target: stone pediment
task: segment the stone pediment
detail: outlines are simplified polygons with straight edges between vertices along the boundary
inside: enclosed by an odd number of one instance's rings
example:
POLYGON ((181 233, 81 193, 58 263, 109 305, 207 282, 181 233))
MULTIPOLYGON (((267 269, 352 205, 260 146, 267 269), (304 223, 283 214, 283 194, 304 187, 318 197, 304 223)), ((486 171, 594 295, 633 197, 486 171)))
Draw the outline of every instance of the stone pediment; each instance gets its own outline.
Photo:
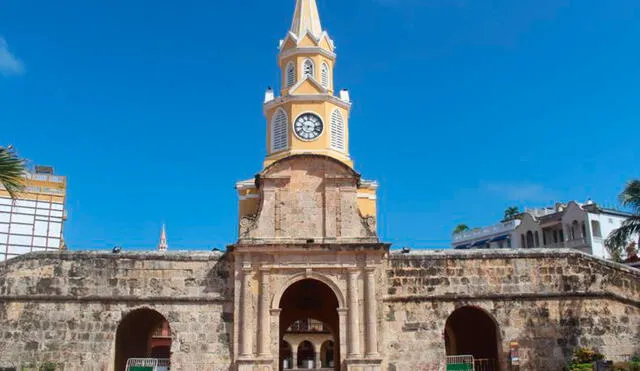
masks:
POLYGON ((358 209, 358 190, 361 176, 351 168, 336 160, 326 156, 316 155, 298 155, 283 159, 266 168, 257 178, 260 205, 257 214, 251 218, 243 218, 240 223, 240 241, 254 243, 301 243, 312 242, 319 243, 378 242, 375 230, 375 220, 364 219, 358 209))

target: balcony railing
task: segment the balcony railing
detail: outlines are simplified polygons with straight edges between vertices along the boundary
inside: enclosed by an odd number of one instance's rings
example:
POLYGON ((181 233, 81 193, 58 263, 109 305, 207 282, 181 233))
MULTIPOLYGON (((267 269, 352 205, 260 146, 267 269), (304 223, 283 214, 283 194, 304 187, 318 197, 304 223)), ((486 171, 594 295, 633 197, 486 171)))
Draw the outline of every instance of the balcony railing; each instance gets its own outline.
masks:
POLYGON ((460 233, 453 235, 454 242, 456 242, 474 238, 500 234, 500 233, 511 232, 519 225, 520 221, 518 220, 511 221, 483 228, 476 229, 460 233))
POLYGON ((286 332, 309 332, 322 333, 329 332, 329 329, 323 322, 311 319, 306 320, 300 320, 293 323, 286 332))
POLYGON ((47 182, 58 183, 62 184, 65 183, 65 179, 63 176, 59 176, 46 174, 42 174, 26 173, 24 178, 31 180, 47 182))

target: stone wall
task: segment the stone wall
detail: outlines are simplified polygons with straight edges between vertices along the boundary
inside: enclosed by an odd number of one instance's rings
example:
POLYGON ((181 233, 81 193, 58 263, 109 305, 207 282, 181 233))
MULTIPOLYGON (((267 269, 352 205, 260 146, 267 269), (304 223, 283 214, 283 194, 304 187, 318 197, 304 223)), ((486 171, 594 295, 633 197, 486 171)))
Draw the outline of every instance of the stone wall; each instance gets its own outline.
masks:
POLYGON ((175 369, 192 370, 202 369, 213 370, 228 370, 230 362, 229 344, 232 325, 232 304, 228 265, 221 254, 207 253, 172 254, 134 253, 121 255, 83 252, 29 254, 13 259, 0 266, 0 366, 11 365, 39 364, 45 361, 63 364, 64 370, 109 371, 114 368, 116 331, 122 318, 134 309, 150 308, 162 314, 169 322, 173 333, 172 358, 175 369))
POLYGON ((522 370, 560 370, 577 346, 596 347, 610 359, 619 360, 629 355, 640 353, 640 271, 604 261, 576 252, 552 250, 491 251, 441 252, 423 252, 407 254, 394 254, 389 258, 387 274, 387 295, 384 299, 385 350, 389 363, 389 370, 441 370, 445 352, 444 330, 447 319, 455 309, 464 306, 473 306, 481 309, 492 317, 498 328, 501 369, 506 370, 509 341, 519 341, 522 370))
POLYGON ((358 191, 360 176, 344 164, 330 157, 307 155, 298 155, 276 162, 262 172, 257 179, 260 185, 260 205, 256 216, 241 219, 240 232, 240 242, 247 244, 253 242, 259 244, 270 242, 285 244, 305 243, 309 238, 317 243, 377 242, 375 216, 365 218, 361 215, 358 204, 358 191))
MULTIPOLYGON (((457 308, 468 306, 479 308, 494 321, 498 330, 501 370, 506 371, 509 341, 519 342, 523 370, 558 371, 577 346, 596 347, 614 361, 640 352, 640 271, 607 262, 575 252, 550 250, 520 250, 486 251, 394 253, 381 263, 376 287, 380 353, 384 361, 382 370, 399 371, 442 370, 445 351, 444 331, 447 319, 457 308)), ((172 361, 176 370, 231 370, 236 337, 234 333, 234 301, 240 305, 238 263, 230 261, 230 255, 211 253, 137 253, 115 254, 80 252, 27 254, 0 265, 0 367, 50 361, 63 364, 64 370, 113 371, 116 333, 121 320, 129 313, 139 308, 149 308, 163 314, 173 330, 172 361)), ((271 296, 300 274, 313 278, 320 273, 331 276, 338 292, 347 292, 348 266, 360 262, 326 251, 327 258, 337 259, 335 267, 302 248, 298 252, 303 260, 287 263, 296 255, 283 247, 282 256, 266 262, 259 246, 247 247, 246 253, 258 248, 255 260, 242 260, 250 266, 247 294, 253 304, 247 312, 251 318, 258 318, 260 283, 261 266, 270 268, 269 291, 271 296)), ((360 347, 364 350, 369 329, 366 300, 359 294, 356 300, 360 313, 360 347)), ((341 343, 346 344, 345 322, 341 320, 341 343)), ((270 330, 276 350, 278 327, 270 330)), ((367 286, 358 280, 357 291, 363 294, 367 286)), ((249 326, 255 339, 259 326, 249 326)), ((266 310, 264 317, 276 315, 266 310)))

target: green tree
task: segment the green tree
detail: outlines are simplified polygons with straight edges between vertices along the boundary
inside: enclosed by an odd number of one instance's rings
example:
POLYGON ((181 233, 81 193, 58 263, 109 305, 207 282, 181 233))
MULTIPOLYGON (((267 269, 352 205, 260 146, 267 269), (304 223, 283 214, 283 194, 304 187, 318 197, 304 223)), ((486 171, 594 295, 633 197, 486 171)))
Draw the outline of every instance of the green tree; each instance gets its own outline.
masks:
POLYGON ((12 146, 4 147, 0 147, 0 185, 4 187, 7 190, 11 197, 15 199, 24 188, 25 161, 19 158, 12 146))
POLYGON ((519 208, 514 206, 515 207, 509 207, 505 210, 503 222, 508 222, 516 219, 519 214, 520 214, 520 210, 519 208))
POLYGON ((453 232, 453 234, 457 234, 470 230, 470 228, 465 224, 461 224, 457 226, 456 227, 453 232))
POLYGON ((617 261, 622 261, 623 252, 629 244, 635 235, 640 235, 640 180, 634 180, 629 182, 624 190, 619 196, 619 200, 623 207, 630 209, 633 215, 622 223, 621 227, 611 233, 605 241, 605 245, 612 258, 617 261))

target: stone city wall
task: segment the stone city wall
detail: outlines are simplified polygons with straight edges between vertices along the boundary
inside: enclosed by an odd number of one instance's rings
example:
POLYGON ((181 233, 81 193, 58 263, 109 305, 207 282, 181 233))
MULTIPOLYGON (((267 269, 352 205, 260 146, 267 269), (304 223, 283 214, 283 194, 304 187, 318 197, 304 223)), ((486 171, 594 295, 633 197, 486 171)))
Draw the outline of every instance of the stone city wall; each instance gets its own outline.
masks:
POLYGON ((0 265, 0 366, 38 364, 47 361, 63 365, 64 370, 109 371, 114 368, 116 331, 120 322, 127 313, 139 308, 150 308, 162 314, 168 321, 172 330, 172 362, 176 369, 189 370, 203 369, 212 370, 228 370, 230 362, 229 344, 232 325, 232 300, 230 296, 228 264, 221 254, 209 253, 169 254, 143 253, 111 254, 83 252, 27 254, 0 265))
MULTIPOLYGON (((501 369, 507 369, 509 341, 517 341, 520 346, 521 370, 554 371, 562 370, 566 360, 577 346, 596 347, 610 359, 620 360, 630 355, 640 353, 640 271, 604 261, 576 252, 554 250, 480 251, 417 252, 408 254, 392 254, 388 262, 387 277, 387 294, 384 300, 383 324, 385 333, 385 351, 388 357, 390 371, 411 370, 441 370, 445 352, 444 332, 447 319, 458 307, 467 306, 480 308, 490 315, 497 324, 501 369)), ((469 334, 480 337, 484 334, 469 334)))

